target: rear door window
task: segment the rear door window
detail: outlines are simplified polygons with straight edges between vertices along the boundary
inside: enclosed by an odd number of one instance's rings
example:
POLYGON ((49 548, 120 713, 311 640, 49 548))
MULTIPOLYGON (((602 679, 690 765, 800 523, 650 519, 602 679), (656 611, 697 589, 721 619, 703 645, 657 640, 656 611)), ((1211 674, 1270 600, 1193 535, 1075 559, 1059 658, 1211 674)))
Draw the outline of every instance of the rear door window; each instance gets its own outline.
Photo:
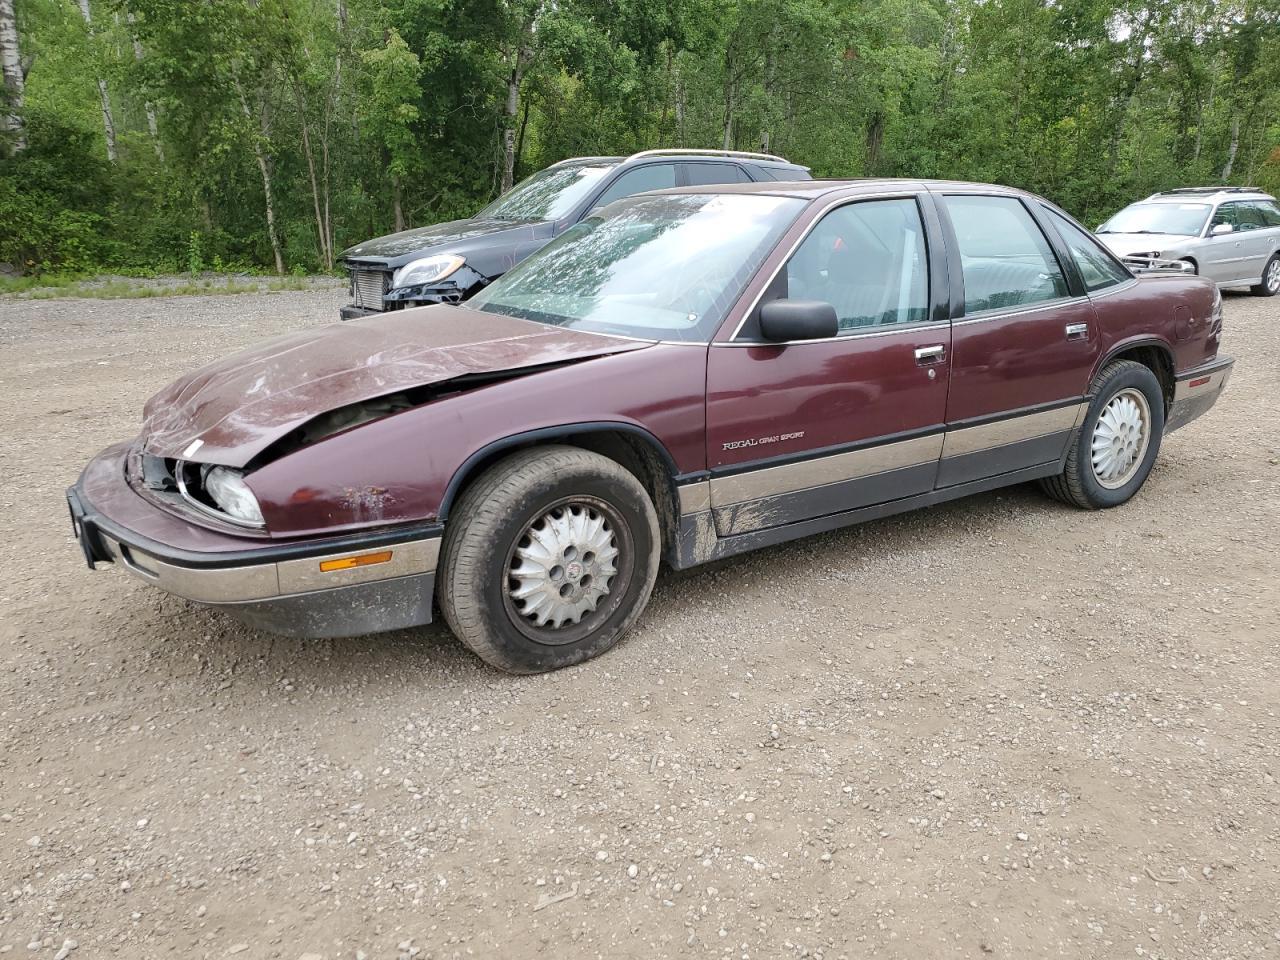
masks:
POLYGON ((1260 201, 1256 205, 1261 215, 1264 224, 1268 227, 1280 227, 1280 205, 1275 201, 1260 201))
POLYGON ((1094 292, 1130 279, 1130 274, 1087 233, 1052 209, 1045 207, 1055 228, 1070 251, 1088 291, 1094 292))
POLYGON ((993 310, 1003 310, 1050 301, 1068 296, 1068 288, 1065 276, 1043 233, 1020 201, 1013 197, 970 195, 948 195, 943 198, 956 235, 962 268, 966 315, 993 310))
POLYGON ((686 163, 682 165, 686 185, 693 186, 738 183, 751 181, 745 171, 735 163, 686 163))
POLYGON ((596 202, 598 208, 621 198, 648 191, 675 187, 675 164, 649 164, 622 173, 610 186, 606 188, 596 202))
POLYGON ((1248 230, 1262 229, 1267 226, 1260 204, 1256 202, 1240 203, 1241 229, 1248 230))

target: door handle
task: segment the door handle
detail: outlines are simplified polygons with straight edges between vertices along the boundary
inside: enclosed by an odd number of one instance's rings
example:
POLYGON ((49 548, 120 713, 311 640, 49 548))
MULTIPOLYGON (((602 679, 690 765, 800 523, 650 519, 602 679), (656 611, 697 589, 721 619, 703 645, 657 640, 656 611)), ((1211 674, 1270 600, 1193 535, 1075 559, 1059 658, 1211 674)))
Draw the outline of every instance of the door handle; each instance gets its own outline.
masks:
POLYGON ((1088 327, 1087 323, 1072 323, 1066 325, 1064 329, 1067 340, 1080 340, 1088 338, 1088 327))
POLYGON ((945 357, 945 346, 941 344, 940 344, 915 349, 915 356, 917 364, 921 366, 929 365, 941 362, 945 357))

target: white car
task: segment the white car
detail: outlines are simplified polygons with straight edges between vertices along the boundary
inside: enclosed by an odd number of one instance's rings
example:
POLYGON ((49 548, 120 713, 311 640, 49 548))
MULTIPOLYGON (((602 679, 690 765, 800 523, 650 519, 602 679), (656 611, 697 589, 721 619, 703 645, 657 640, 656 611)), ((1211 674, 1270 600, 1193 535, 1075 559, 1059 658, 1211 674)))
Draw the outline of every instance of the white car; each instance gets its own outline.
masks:
POLYGON ((1156 194, 1122 209, 1096 230, 1099 238, 1132 268, 1143 271, 1173 260, 1189 266, 1192 271, 1211 279, 1221 287, 1250 287, 1254 295, 1273 296, 1280 292, 1280 206, 1274 197, 1252 188, 1224 187, 1180 188, 1156 194))

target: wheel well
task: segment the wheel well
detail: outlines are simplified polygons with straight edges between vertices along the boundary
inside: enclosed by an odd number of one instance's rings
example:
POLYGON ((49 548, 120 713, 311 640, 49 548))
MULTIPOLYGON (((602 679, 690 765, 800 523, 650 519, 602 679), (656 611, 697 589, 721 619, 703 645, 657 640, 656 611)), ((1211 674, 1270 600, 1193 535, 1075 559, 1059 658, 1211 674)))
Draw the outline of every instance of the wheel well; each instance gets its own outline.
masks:
POLYGON ((1133 347, 1122 351, 1107 359, 1108 364, 1117 360, 1131 360, 1142 364, 1152 370, 1161 386, 1165 402, 1165 412, 1167 413, 1173 401, 1175 388, 1175 379, 1173 361, 1167 350, 1155 345, 1145 345, 1133 347))
POLYGON ((1195 257, 1191 256, 1184 256, 1179 259, 1192 265, 1196 273, 1198 274, 1198 262, 1195 257))
POLYGON ((620 464, 637 478, 649 494, 658 515, 664 550, 677 538, 679 512, 675 490, 672 481, 674 466, 665 450, 643 434, 621 429, 599 428, 559 434, 539 432, 536 436, 499 446, 463 466, 461 478, 452 481, 441 509, 441 520, 445 519, 449 509, 472 483, 492 465, 518 451, 538 446, 557 445, 575 446, 607 457, 620 464))

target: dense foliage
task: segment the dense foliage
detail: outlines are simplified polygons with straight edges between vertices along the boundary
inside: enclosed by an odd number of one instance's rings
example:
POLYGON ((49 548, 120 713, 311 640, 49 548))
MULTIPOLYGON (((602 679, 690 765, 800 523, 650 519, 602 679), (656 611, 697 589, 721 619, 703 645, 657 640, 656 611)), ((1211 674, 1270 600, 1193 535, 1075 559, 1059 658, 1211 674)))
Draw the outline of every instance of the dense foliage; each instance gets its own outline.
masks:
POLYGON ((624 153, 655 146, 723 146, 779 152, 825 176, 906 175, 997 181, 1043 192, 1089 222, 1154 189, 1187 184, 1249 182, 1280 190, 1280 0, 622 0, 0 0, 0 18, 14 10, 25 91, 7 66, 0 166, 0 260, 34 269, 199 269, 232 264, 298 271, 329 268, 344 246, 398 227, 469 215, 514 179, 567 155, 624 153))

